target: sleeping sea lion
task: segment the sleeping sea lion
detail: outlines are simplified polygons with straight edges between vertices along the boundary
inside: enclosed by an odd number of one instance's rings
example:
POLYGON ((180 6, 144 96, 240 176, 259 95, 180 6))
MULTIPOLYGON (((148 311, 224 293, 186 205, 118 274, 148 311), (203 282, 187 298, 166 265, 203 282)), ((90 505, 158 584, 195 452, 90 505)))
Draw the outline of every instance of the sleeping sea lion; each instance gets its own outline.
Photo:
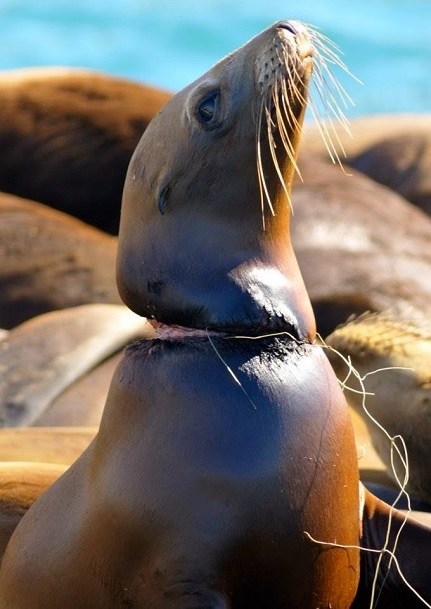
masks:
MULTIPOLYGON (((363 418, 379 456, 384 462, 390 475, 394 476, 391 464, 391 439, 402 435, 407 449, 409 477, 407 483, 407 491, 431 504, 431 327, 400 320, 388 314, 362 316, 335 330, 326 340, 329 345, 351 361, 363 381, 351 375, 348 384, 356 392, 347 392, 346 396, 349 402, 363 418), (363 407, 362 383, 368 394, 365 398, 366 409, 384 429, 386 433, 369 417, 363 407)), ((333 352, 329 352, 330 360, 339 378, 345 378, 348 371, 345 361, 333 352)), ((395 453, 395 465, 399 478, 403 481, 405 469, 395 453)))
POLYGON ((48 427, 4 428, 0 429, 0 462, 33 462, 59 464, 70 466, 82 453, 97 433, 97 427, 48 427))
POLYGON ((0 190, 38 201, 68 213, 103 230, 117 234, 122 188, 129 159, 149 121, 172 95, 168 92, 152 87, 88 70, 64 68, 35 68, 0 72, 0 145, 2 152, 0 163, 0 190))
POLYGON ((117 246, 115 238, 85 224, 74 218, 35 202, 0 193, 0 326, 9 329, 35 316, 49 311, 91 303, 109 303, 118 304, 120 300, 115 282, 114 266, 117 246))
POLYGON ((340 126, 335 125, 331 127, 337 134, 334 140, 339 140, 340 144, 335 143, 335 149, 327 148, 322 140, 319 130, 315 125, 307 125, 305 129, 302 154, 316 153, 327 159, 336 153, 344 164, 364 173, 376 181, 389 187, 429 214, 431 210, 431 114, 394 114, 392 115, 374 115, 361 117, 351 120, 349 126, 351 136, 347 135, 340 126))
MULTIPOLYGON (((347 407, 333 371, 315 339, 314 317, 289 239, 289 195, 317 36, 298 22, 275 23, 174 97, 148 127, 130 163, 124 191, 117 272, 119 289, 126 303, 136 312, 153 317, 158 337, 129 346, 114 375, 98 435, 76 463, 33 505, 14 532, 3 559, 0 575, 0 607, 6 609, 110 608, 161 609, 263 609, 350 608, 358 590, 360 529, 377 535, 370 542, 374 550, 383 540, 389 514, 366 495, 366 511, 362 511, 353 433, 347 407)), ((421 594, 430 594, 430 571, 416 555, 403 551, 400 559, 421 594)), ((431 531, 412 525, 403 541, 408 549, 412 536, 419 536, 421 555, 431 538, 431 531)), ((411 596, 392 572, 387 589, 401 599, 411 596)), ((365 561, 359 594, 368 595, 369 567, 365 561)))
MULTIPOLYGON (((116 352, 133 339, 147 335, 149 326, 144 319, 134 314, 123 305, 93 304, 52 312, 32 319, 12 330, 0 345, 0 427, 6 427, 30 425, 37 421, 60 393, 89 370, 116 352)), ((57 424, 61 423, 61 419, 57 419, 57 424)))
POLYGON ((13 532, 25 513, 30 507, 53 482, 68 468, 64 465, 49 463, 9 462, 0 462, 0 556, 3 556, 7 545, 13 532))
POLYGON ((307 290, 314 308, 319 334, 326 336, 351 315, 367 312, 383 312, 389 309, 398 317, 422 322, 431 316, 431 218, 397 194, 350 168, 347 175, 325 161, 305 155, 299 162, 303 183, 297 179, 293 193, 294 215, 292 219, 292 240, 307 290))

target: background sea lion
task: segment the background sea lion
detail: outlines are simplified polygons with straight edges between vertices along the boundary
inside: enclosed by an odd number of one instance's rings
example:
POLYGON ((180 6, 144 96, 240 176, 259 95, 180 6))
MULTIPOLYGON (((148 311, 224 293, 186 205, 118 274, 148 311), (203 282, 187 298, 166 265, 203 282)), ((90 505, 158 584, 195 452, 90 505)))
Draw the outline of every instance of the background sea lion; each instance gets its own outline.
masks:
POLYGON ((99 426, 114 371, 121 357, 121 350, 90 370, 72 383, 66 388, 53 400, 45 411, 32 425, 39 427, 68 426, 99 426))
MULTIPOLYGON (((365 400, 366 408, 386 430, 387 435, 367 415, 363 409, 363 395, 348 391, 346 397, 363 419, 368 429, 377 452, 388 468, 388 473, 393 476, 391 464, 390 443, 389 437, 403 436, 407 449, 409 477, 406 489, 415 496, 431 503, 431 358, 431 329, 402 321, 386 314, 362 316, 337 329, 325 341, 345 357, 350 357, 353 365, 363 379, 365 390, 370 393, 365 400), (376 369, 381 371, 371 375, 376 369)), ((328 352, 331 362, 339 378, 345 378, 348 371, 345 362, 334 353, 328 352)), ((395 453, 396 470, 402 481, 406 473, 395 453)), ((357 391, 361 391, 359 380, 351 375, 348 385, 357 391)))
POLYGON ((398 192, 431 216, 431 114, 419 133, 407 133, 379 141, 374 145, 364 149, 357 156, 349 158, 349 164, 378 182, 383 184, 398 192))
POLYGON ((0 557, 3 555, 12 533, 23 516, 30 507, 51 484, 67 469, 64 465, 48 463, 37 463, 7 462, 0 464, 0 557))
MULTIPOLYGON (((364 173, 376 181, 391 188, 422 209, 430 215, 431 208, 431 114, 404 114, 402 115, 379 115, 356 118, 349 122, 350 137, 336 124, 329 130, 337 132, 334 138, 335 148, 342 162, 364 173), (342 146, 337 144, 337 137, 342 142, 342 146)), ((323 142, 318 127, 308 124, 304 130, 303 155, 310 151, 328 159, 329 153, 323 142)))
POLYGON ((32 319, 12 330, 0 345, 0 417, 2 426, 19 426, 32 424, 41 416, 55 398, 72 382, 96 365, 117 351, 133 338, 148 334, 148 326, 145 319, 137 316, 122 305, 108 305, 84 305, 65 310, 52 312, 32 319))
POLYGON ((429 556, 431 539, 431 528, 418 522, 402 513, 392 508, 365 489, 364 494, 363 530, 361 544, 364 549, 361 553, 361 580, 358 592, 351 609, 362 609, 375 606, 386 609, 423 608, 431 603, 431 589, 429 556), (378 551, 366 551, 370 548, 378 551))
POLYGON ((0 163, 0 190, 41 202, 73 215, 103 230, 113 233, 117 233, 122 187, 129 159, 149 121, 171 96, 167 91, 91 71, 65 68, 38 68, 34 69, 7 71, 0 74, 0 144, 2 152, 0 163))
POLYGON ((40 204, 5 194, 0 194, 0 326, 11 328, 36 315, 53 310, 91 303, 120 303, 115 283, 115 273, 116 239, 71 217, 40 204))
POLYGON ((352 314, 359 314, 366 311, 381 312, 390 309, 394 315, 422 320, 428 319, 431 312, 431 218, 393 192, 351 169, 346 176, 338 168, 318 159, 306 156, 299 161, 303 182, 297 181, 293 194, 294 215, 292 221, 292 240, 316 317, 318 330, 324 337, 352 314))
POLYGON ((59 427, 47 428, 37 427, 0 429, 0 462, 15 462, 19 461, 57 464, 70 466, 88 446, 97 432, 97 427, 81 427, 59 427))
POLYGON ((0 557, 2 557, 11 536, 18 523, 29 508, 78 457, 89 444, 97 432, 96 428, 80 428, 0 429, 0 557))

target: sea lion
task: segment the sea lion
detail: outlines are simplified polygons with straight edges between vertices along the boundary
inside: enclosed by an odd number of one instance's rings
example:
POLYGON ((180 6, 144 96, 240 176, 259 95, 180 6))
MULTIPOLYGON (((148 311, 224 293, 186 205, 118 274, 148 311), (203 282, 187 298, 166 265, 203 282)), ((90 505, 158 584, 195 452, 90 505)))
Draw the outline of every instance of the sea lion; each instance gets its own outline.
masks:
MULTIPOLYGON (((394 476, 391 465, 390 437, 402 436, 407 448, 409 476, 406 489, 415 496, 431 503, 431 346, 431 327, 401 321, 388 314, 362 316, 335 330, 326 340, 329 346, 350 359, 363 381, 364 390, 370 393, 365 400, 365 407, 387 432, 387 434, 369 417, 363 408, 363 397, 361 393, 347 392, 346 397, 363 419, 371 436, 374 445, 380 457, 386 465, 389 474, 394 476)), ((347 368, 344 360, 333 352, 328 353, 339 378, 346 378, 347 368)), ((351 374, 348 385, 355 391, 361 391, 361 381, 351 374)), ((402 481, 405 472, 395 452, 395 464, 398 476, 402 481)))
MULTIPOLYGON (((11 609, 56 608, 107 609, 117 607, 154 608, 272 609, 329 607, 347 609, 355 598, 358 584, 361 507, 353 433, 345 402, 330 364, 315 340, 314 318, 289 239, 289 192, 317 36, 297 22, 279 22, 263 32, 172 99, 147 129, 131 161, 124 191, 117 272, 120 291, 131 309, 154 316, 158 337, 128 347, 114 375, 99 432, 84 454, 31 508, 16 529, 6 551, 0 573, 0 607, 11 609), (186 324, 194 328, 168 327, 167 323, 186 324)), ((413 581, 422 593, 429 592, 429 570, 425 569, 413 581)), ((416 557, 403 553, 401 561, 414 570, 416 557)), ((373 547, 383 541, 378 517, 373 547)), ((431 533, 412 526, 425 545, 431 533)), ((390 588, 405 597, 394 576, 390 588)))
POLYGON ((48 491, 25 516, 14 535, 3 559, 0 590, 0 607, 32 607, 29 584, 32 572, 34 606, 71 607, 70 589, 74 588, 75 603, 84 608, 127 606, 146 607, 249 607, 255 597, 259 607, 285 607, 287 598, 293 607, 311 607, 315 595, 336 607, 348 607, 357 587, 357 551, 340 550, 328 553, 303 537, 305 530, 320 539, 337 539, 346 544, 357 544, 359 531, 356 460, 348 415, 340 413, 338 388, 324 355, 310 347, 298 350, 289 342, 270 340, 265 351, 253 341, 228 343, 216 338, 216 349, 238 375, 247 396, 235 385, 207 339, 149 343, 129 349, 113 380, 100 430, 89 450, 48 491), (280 353, 275 370, 263 360, 261 369, 254 373, 253 358, 272 360, 274 349, 280 353), (309 370, 325 366, 323 386, 311 381, 309 370), (329 516, 321 522, 321 500, 330 512, 340 509, 341 517, 334 522, 329 516), (304 400, 304 378, 318 389, 304 400), (321 443, 331 448, 317 453, 309 447, 321 443), (326 393, 325 409, 312 406, 326 393), (337 457, 338 450, 347 455, 350 467, 337 457), (43 553, 45 563, 38 570, 36 556, 43 553), (291 413, 283 426, 279 425, 286 408, 291 413), (278 379, 279 366, 285 369, 285 381, 278 379), (333 572, 341 573, 342 582, 333 580, 333 572), (166 398, 171 392, 174 397, 171 408, 166 398), (36 568, 38 585, 33 585, 36 568), (308 417, 317 422, 311 427, 308 417))
POLYGON ((389 309, 400 318, 414 318, 419 322, 429 319, 431 312, 431 218, 395 193, 352 169, 346 174, 326 162, 312 156, 305 156, 298 161, 303 181, 296 181, 293 193, 294 215, 292 221, 292 241, 315 313, 319 334, 326 336, 353 314, 357 315, 367 311, 382 312, 389 309))
POLYGON ((97 428, 72 428, 48 428, 0 429, 0 560, 3 555, 10 538, 17 525, 28 509, 81 454, 91 441, 97 432, 97 428))
POLYGON ((72 426, 99 426, 113 373, 122 355, 120 351, 103 362, 72 383, 53 400, 43 414, 33 422, 33 426, 41 427, 72 426))
POLYGON ((335 130, 334 140, 335 150, 326 147, 320 136, 319 129, 313 125, 307 125, 304 131, 303 154, 311 152, 319 154, 326 158, 338 156, 342 163, 366 174, 374 180, 391 188, 427 213, 431 215, 431 114, 396 115, 377 115, 352 119, 349 124, 350 136, 346 134, 340 126, 335 125, 328 131, 335 130))
POLYGON ((54 310, 90 303, 120 303, 115 281, 114 269, 116 252, 115 239, 67 215, 37 203, 5 194, 0 194, 0 326, 11 328, 34 316, 54 310))
MULTIPOLYGON (((20 426, 32 424, 42 415, 56 397, 74 381, 96 365, 119 350, 128 342, 147 333, 149 327, 145 320, 134 314, 123 305, 92 304, 49 313, 32 319, 14 329, 0 345, 0 418, 1 426, 20 426)), ((56 424, 62 424, 59 418, 56 424)))
POLYGON ((0 464, 0 557, 2 557, 13 532, 25 513, 47 488, 67 469, 66 465, 47 463, 7 462, 0 464))
POLYGON ((392 508, 365 489, 364 493, 363 524, 361 545, 364 549, 361 553, 361 581, 357 595, 351 609, 367 609, 372 606, 382 609, 398 609, 415 608, 420 609, 430 606, 431 600, 430 557, 431 528, 415 520, 404 513, 392 508))
POLYGON ((67 427, 39 428, 29 427, 27 428, 18 428, 0 429, 0 462, 12 461, 48 463, 66 465, 70 465, 82 454, 97 433, 97 427, 67 427))
POLYGON ((349 158, 349 165, 357 170, 362 172, 378 182, 387 186, 398 192, 429 215, 431 215, 431 114, 419 133, 407 133, 393 137, 384 139, 362 150, 358 155, 349 158))
POLYGON ((413 519, 413 520, 421 523, 422 524, 431 528, 431 513, 429 512, 419 511, 413 510, 410 512, 408 512, 409 517, 413 519))
MULTIPOLYGON (((358 155, 363 150, 385 139, 399 136, 409 133, 418 134, 429 129, 430 114, 425 113, 421 114, 404 113, 400 114, 379 114, 350 118, 347 131, 344 124, 333 121, 330 128, 334 133, 332 140, 333 147, 342 160, 345 153, 348 158, 358 155)), ((326 158, 330 157, 327 145, 327 140, 323 139, 318 125, 309 122, 304 125, 301 149, 301 154, 310 152, 326 158)))
POLYGON ((37 68, 33 69, 6 71, 0 74, 0 144, 2 152, 0 163, 0 190, 41 202, 73 215, 105 231, 117 234, 122 188, 129 159, 149 121, 172 95, 167 91, 88 70, 63 68, 37 68))

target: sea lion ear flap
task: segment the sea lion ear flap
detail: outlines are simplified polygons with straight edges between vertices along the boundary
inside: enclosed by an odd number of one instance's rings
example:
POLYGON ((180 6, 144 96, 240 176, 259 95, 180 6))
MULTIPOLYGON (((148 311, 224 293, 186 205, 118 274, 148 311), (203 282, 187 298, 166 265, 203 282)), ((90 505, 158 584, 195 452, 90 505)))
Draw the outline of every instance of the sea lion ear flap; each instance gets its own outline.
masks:
POLYGON ((376 606, 380 609, 422 609, 431 605, 431 528, 419 523, 405 513, 391 507, 364 488, 364 498, 362 518, 361 559, 361 567, 359 587, 352 609, 359 609, 363 607, 376 606))

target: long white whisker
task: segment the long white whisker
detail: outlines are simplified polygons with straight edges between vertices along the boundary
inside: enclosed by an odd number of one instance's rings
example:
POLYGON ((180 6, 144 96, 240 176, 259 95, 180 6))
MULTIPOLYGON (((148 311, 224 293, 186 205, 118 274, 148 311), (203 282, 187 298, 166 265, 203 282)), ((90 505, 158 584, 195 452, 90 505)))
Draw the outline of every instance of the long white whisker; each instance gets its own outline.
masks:
MULTIPOLYGON (((274 166, 280 182, 290 206, 291 207, 290 195, 285 184, 279 165, 276 153, 275 146, 275 142, 272 133, 269 120, 267 116, 268 134, 268 138, 270 151, 274 166)), ((266 112, 269 113, 269 112, 266 108, 266 112)))
POLYGON ((343 111, 354 103, 351 98, 332 71, 338 68, 352 76, 346 65, 340 58, 341 52, 335 43, 310 26, 308 33, 313 50, 314 60, 314 72, 310 85, 310 94, 308 99, 307 83, 308 76, 304 69, 297 48, 298 41, 293 37, 284 37, 282 41, 274 39, 274 53, 264 68, 269 67, 262 89, 262 99, 257 126, 256 142, 257 154, 257 170, 261 201, 262 221, 265 229, 265 204, 269 208, 271 215, 275 214, 264 169, 264 158, 262 148, 263 141, 275 172, 290 206, 290 189, 283 179, 283 168, 280 164, 281 155, 277 149, 278 144, 285 160, 289 163, 295 173, 302 179, 297 161, 296 146, 296 135, 301 129, 301 113, 308 104, 331 161, 342 166, 340 154, 346 156, 340 135, 341 131, 338 125, 350 136, 349 123, 343 111), (272 70, 272 77, 268 78, 272 70))

